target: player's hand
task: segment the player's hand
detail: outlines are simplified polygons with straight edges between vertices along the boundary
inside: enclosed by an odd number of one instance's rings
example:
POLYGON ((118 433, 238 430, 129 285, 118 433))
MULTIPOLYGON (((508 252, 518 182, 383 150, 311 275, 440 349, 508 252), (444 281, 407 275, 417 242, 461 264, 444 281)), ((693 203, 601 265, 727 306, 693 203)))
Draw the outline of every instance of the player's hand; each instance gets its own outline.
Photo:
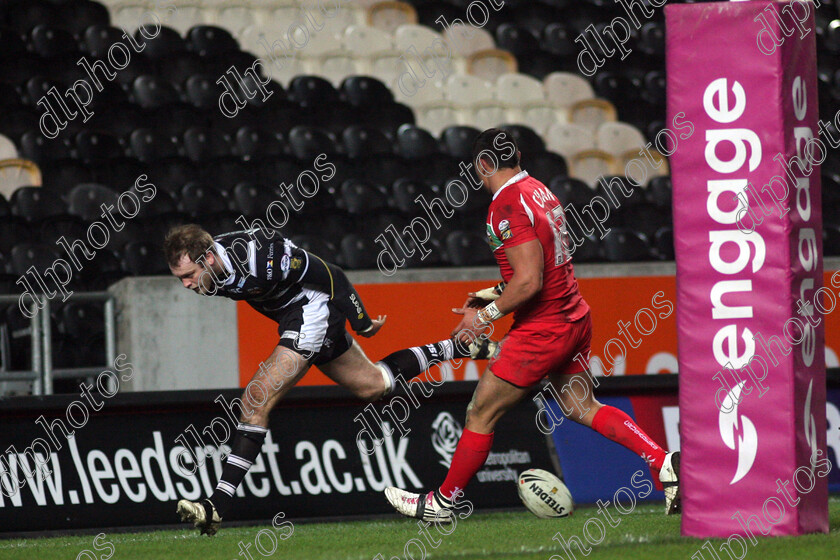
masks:
POLYGON ((468 293, 468 299, 464 302, 463 308, 481 308, 485 307, 491 303, 491 300, 486 299, 479 296, 474 292, 468 293))
POLYGON ((387 318, 387 315, 379 315, 376 319, 372 319, 372 326, 366 330, 357 334, 367 338, 373 337, 381 328, 384 324, 387 318))
POLYGON ((476 324, 476 317, 478 309, 470 307, 452 308, 453 313, 464 315, 462 319, 452 332, 451 336, 460 341, 466 344, 471 344, 481 333, 484 329, 476 324))

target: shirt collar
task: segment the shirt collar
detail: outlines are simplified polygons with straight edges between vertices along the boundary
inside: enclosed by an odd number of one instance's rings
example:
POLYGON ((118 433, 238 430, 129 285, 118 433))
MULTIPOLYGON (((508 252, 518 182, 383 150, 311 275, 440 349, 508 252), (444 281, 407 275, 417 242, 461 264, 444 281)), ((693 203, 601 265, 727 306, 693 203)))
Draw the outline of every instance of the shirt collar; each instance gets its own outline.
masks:
POLYGON ((216 255, 218 255, 221 262, 228 275, 223 285, 229 285, 235 281, 235 276, 233 267, 224 247, 219 243, 214 241, 214 248, 216 255))
POLYGON ((510 185, 520 181, 524 179, 529 176, 527 171, 523 170, 514 176, 506 182, 494 193, 493 198, 494 200, 504 188, 510 185))

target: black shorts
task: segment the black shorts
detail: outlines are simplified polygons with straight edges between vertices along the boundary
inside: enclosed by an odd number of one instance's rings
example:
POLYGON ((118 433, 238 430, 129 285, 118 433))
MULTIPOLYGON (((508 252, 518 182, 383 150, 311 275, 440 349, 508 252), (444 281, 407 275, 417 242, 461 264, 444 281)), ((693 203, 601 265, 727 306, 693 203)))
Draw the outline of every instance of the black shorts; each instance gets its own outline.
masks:
POLYGON ((278 322, 279 345, 290 349, 302 355, 311 364, 318 365, 331 361, 346 352, 352 344, 352 338, 346 330, 346 317, 330 302, 328 294, 304 288, 304 296, 298 301, 290 304, 274 317, 278 322))

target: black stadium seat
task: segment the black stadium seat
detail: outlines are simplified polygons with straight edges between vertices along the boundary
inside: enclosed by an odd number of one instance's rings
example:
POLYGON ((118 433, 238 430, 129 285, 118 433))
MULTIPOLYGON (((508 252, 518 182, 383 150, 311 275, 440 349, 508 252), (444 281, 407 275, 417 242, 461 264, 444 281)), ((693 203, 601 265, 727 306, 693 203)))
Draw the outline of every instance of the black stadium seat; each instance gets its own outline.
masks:
POLYGON ((110 19, 108 10, 104 4, 90 0, 72 0, 61 5, 64 25, 72 33, 79 36, 85 32, 85 30, 92 26, 106 26, 110 24, 110 19))
MULTIPOLYGON (((209 68, 205 60, 201 58, 198 54, 187 51, 171 54, 163 58, 158 62, 156 71, 160 77, 172 83, 181 84, 185 83, 188 78, 194 75, 201 74, 205 74, 213 76, 217 79, 221 76, 221 72, 215 73, 209 68)), ((144 59, 142 59, 150 68, 154 69, 154 64, 144 59)), ((129 67, 130 69, 135 63, 133 59, 129 67)))
POLYGON ((179 210, 189 215, 193 218, 199 220, 211 214, 219 213, 227 210, 227 203, 220 191, 212 186, 193 181, 186 184, 181 191, 181 201, 179 210))
POLYGON ((26 52, 26 43, 21 34, 18 30, 8 27, 2 26, 0 29, 0 56, 7 58, 12 58, 26 52))
POLYGON ((25 186, 15 190, 11 197, 10 201, 11 213, 15 216, 21 217, 33 222, 38 222, 52 216, 62 215, 67 213, 67 209, 60 197, 52 196, 41 187, 25 186))
POLYGON ((343 258, 344 265, 349 269, 372 269, 377 267, 377 256, 380 250, 378 246, 374 244, 372 238, 351 233, 343 237, 341 241, 341 254, 343 258))
POLYGON ((26 0, 25 2, 13 3, 5 10, 7 23, 12 26, 20 33, 25 34, 31 31, 31 29, 38 25, 62 25, 61 14, 58 5, 52 3, 45 0, 26 0))
POLYGON ((513 23, 502 23, 496 30, 496 44, 498 48, 511 52, 518 58, 523 57, 535 51, 539 50, 540 44, 536 37, 528 30, 513 23))
MULTIPOLYGON (((233 199, 235 204, 236 210, 249 219, 254 219, 258 218, 266 222, 266 212, 269 206, 278 198, 272 190, 266 187, 250 182, 243 182, 236 185, 233 190, 233 199)), ((277 221, 284 220, 281 209, 272 214, 277 216, 277 221)))
POLYGON ((93 57, 102 59, 107 58, 108 53, 111 46, 116 43, 126 41, 123 37, 123 30, 109 25, 90 25, 81 35, 81 45, 82 50, 93 57))
POLYGON ((150 242, 144 241, 130 242, 122 249, 122 265, 125 272, 133 276, 145 276, 166 274, 170 273, 160 246, 150 242))
POLYGON ((124 151, 117 137, 107 133, 103 133, 90 130, 83 130, 76 135, 75 141, 75 145, 78 158, 87 163, 100 163, 106 160, 124 155, 124 151))
POLYGON ((35 234, 33 231, 33 227, 22 218, 4 218, 0 223, 0 252, 6 255, 10 254, 12 247, 18 244, 28 242, 34 239, 35 234))
POLYGON ((136 102, 145 109, 154 109, 174 103, 178 101, 179 97, 175 89, 170 82, 158 76, 152 75, 144 75, 136 78, 133 84, 133 95, 136 102))
POLYGON ((387 195, 384 189, 378 186, 363 181, 351 179, 343 183, 340 190, 344 208, 351 214, 364 214, 373 213, 387 207, 387 195))
POLYGON ((473 127, 463 126, 450 126, 443 130, 442 135, 442 140, 447 151, 450 155, 460 160, 470 162, 472 155, 472 147, 475 140, 481 131, 473 127))
POLYGON ((459 230, 451 233, 446 237, 447 258, 452 266, 476 266, 491 265, 495 263, 495 260, 485 238, 479 234, 471 231, 463 231, 459 230))
POLYGON ((146 44, 142 52, 145 57, 153 61, 158 61, 165 64, 167 59, 170 57, 187 51, 187 44, 183 37, 175 30, 162 24, 158 33, 153 39, 147 39, 143 37, 140 28, 134 31, 134 39, 140 44, 146 44))
POLYGON ((338 153, 338 148, 334 140, 330 134, 323 130, 318 128, 305 126, 297 126, 292 129, 289 134, 289 141, 291 150, 294 156, 308 164, 317 156, 321 154, 325 154, 329 155, 338 153))
POLYGON ((613 227, 610 232, 602 241, 604 256, 607 261, 612 262, 627 262, 644 261, 650 259, 651 253, 646 239, 639 234, 625 228, 613 227))
POLYGON ((7 219, 12 216, 12 212, 11 208, 10 203, 4 196, 0 196, 0 216, 3 220, 7 219))
POLYGON ((57 247, 46 244, 26 243, 20 243, 12 248, 9 257, 9 264, 10 272, 19 276, 25 274, 28 269, 33 266, 41 273, 48 268, 53 266, 54 261, 59 257, 57 247))
POLYGON ((79 49, 74 36, 68 31, 58 28, 45 25, 39 25, 32 29, 30 44, 34 52, 39 55, 46 58, 52 58, 58 56, 65 56, 69 53, 76 53, 79 49))
POLYGON ((579 211, 583 206, 587 205, 595 194, 594 190, 581 180, 569 177, 556 177, 547 184, 549 188, 560 201, 564 205, 573 204, 579 211))
POLYGON ((422 128, 409 124, 405 124, 400 126, 397 132, 397 139, 398 153, 404 158, 411 160, 417 160, 427 158, 441 154, 440 146, 435 138, 427 131, 422 128))
POLYGON ((198 25, 191 28, 187 34, 187 47, 192 51, 202 56, 213 57, 220 56, 230 52, 239 50, 239 46, 236 40, 227 30, 219 27, 208 25, 198 25))
POLYGON ((101 205, 113 206, 116 208, 118 196, 114 191, 102 185, 93 183, 78 185, 70 191, 67 197, 69 213, 86 221, 91 222, 99 220, 103 220, 101 205))
POLYGON ((48 166, 42 168, 44 189, 52 192, 65 193, 69 192, 76 184, 93 181, 93 173, 90 167, 77 160, 69 159, 55 160, 48 166))
POLYGON ((565 24, 555 22, 547 25, 543 32, 543 37, 542 46, 550 53, 562 57, 569 57, 579 51, 579 46, 573 41, 578 35, 570 31, 565 24))
POLYGON ((340 85, 339 90, 344 97, 351 105, 364 108, 376 107, 392 103, 394 100, 393 95, 386 85, 375 78, 368 76, 351 76, 344 79, 340 85))
POLYGON ((141 161, 146 162, 171 157, 178 155, 178 146, 172 137, 158 133, 157 131, 147 128, 142 128, 133 131, 130 136, 129 140, 132 153, 141 161))
POLYGON ((59 159, 68 158, 71 154, 71 148, 67 138, 60 136, 52 140, 48 139, 39 131, 29 130, 22 135, 19 150, 21 157, 34 161, 39 164, 42 168, 45 167, 44 163, 59 159))
POLYGON ((568 175, 568 168, 565 160, 561 155, 550 152, 526 152, 522 151, 522 167, 529 172, 530 175, 547 185, 556 177, 568 175))
POLYGON ((522 154, 523 160, 527 157, 527 154, 532 153, 543 152, 546 150, 544 142, 539 134, 529 127, 522 125, 506 124, 499 127, 509 132, 514 139, 518 147, 522 154))
POLYGON ((197 74, 189 77, 185 83, 185 87, 187 98, 195 107, 207 110, 216 110, 218 107, 219 97, 221 93, 221 86, 215 83, 214 79, 207 75, 201 74, 197 74))
POLYGON ((207 161, 219 157, 230 156, 233 152, 229 138, 219 131, 203 127, 191 127, 184 132, 183 143, 185 154, 192 160, 198 163, 207 161))
POLYGON ((356 158, 365 157, 377 154, 386 154, 393 153, 393 143, 379 130, 364 126, 353 125, 345 129, 342 135, 343 144, 345 148, 345 151, 350 158, 356 158))
POLYGON ((289 93, 291 99, 302 105, 307 106, 321 107, 336 103, 340 100, 339 94, 329 81, 317 76, 304 75, 294 77, 288 87, 289 93))
POLYGON ((239 129, 236 133, 236 150, 239 156, 245 159, 253 159, 268 156, 276 156, 284 153, 286 145, 281 132, 272 133, 262 128, 245 126, 239 129))

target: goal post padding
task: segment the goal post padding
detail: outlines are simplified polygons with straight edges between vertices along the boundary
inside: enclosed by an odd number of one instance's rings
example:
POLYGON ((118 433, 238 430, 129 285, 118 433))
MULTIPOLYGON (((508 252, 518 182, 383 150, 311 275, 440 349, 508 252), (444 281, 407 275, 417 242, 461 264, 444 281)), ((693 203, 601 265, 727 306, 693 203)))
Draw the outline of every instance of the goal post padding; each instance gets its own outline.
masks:
POLYGON ((793 30, 789 3, 750 1, 666 6, 668 123, 680 114, 696 128, 688 139, 681 139, 670 160, 673 183, 674 236, 677 270, 677 319, 680 396, 682 535, 698 537, 789 535, 828 530, 826 454, 824 323, 815 309, 810 319, 797 312, 799 298, 812 303, 822 284, 822 220, 819 167, 788 169, 792 157, 824 159, 813 141, 819 135, 813 6, 802 27, 811 29, 807 34, 793 30))

